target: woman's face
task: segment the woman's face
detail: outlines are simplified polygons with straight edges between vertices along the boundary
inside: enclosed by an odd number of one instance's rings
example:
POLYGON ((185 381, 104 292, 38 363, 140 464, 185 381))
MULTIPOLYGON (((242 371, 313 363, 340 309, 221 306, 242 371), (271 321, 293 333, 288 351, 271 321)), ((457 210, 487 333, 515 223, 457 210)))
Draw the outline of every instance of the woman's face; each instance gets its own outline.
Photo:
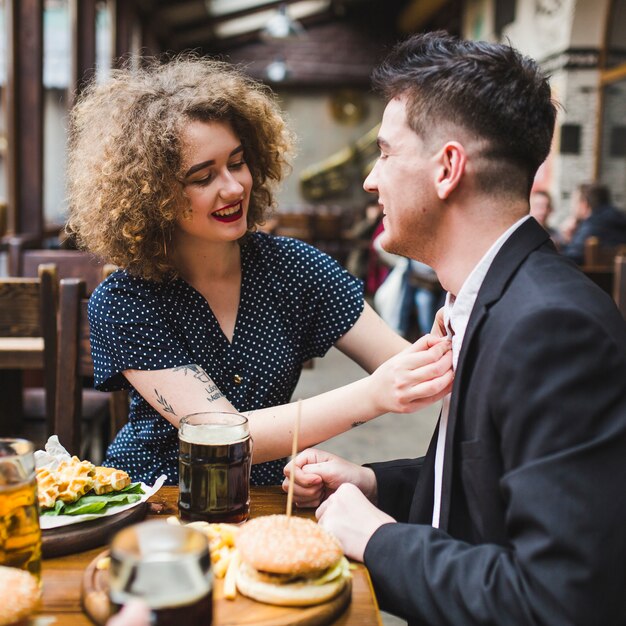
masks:
POLYGON ((181 216, 176 223, 180 233, 209 242, 220 242, 235 241, 244 235, 247 229, 247 215, 252 185, 252 177, 246 162, 241 142, 228 123, 217 121, 207 122, 191 121, 182 133, 183 180, 186 194, 190 202, 191 215, 186 217, 181 216))

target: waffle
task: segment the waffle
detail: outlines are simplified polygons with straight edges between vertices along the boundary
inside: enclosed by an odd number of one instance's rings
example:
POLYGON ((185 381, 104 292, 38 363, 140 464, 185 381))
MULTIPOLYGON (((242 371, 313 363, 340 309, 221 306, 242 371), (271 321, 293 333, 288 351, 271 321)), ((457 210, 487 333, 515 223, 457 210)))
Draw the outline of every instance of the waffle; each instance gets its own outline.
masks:
POLYGON ((64 460, 55 468, 49 467, 36 469, 39 507, 43 509, 54 508, 55 503, 59 500, 65 503, 72 503, 92 490, 94 494, 99 495, 121 490, 131 484, 131 479, 127 473, 118 469, 96 466, 86 460, 80 461, 78 457, 74 456, 69 459, 64 460))
POLYGON ((61 462, 57 469, 41 468, 37 470, 38 499, 41 508, 52 508, 58 499, 66 503, 74 502, 84 495, 94 487, 95 466, 88 461, 81 461, 75 456, 69 460, 61 462))
POLYGON ((49 470, 48 468, 41 468, 36 471, 37 479, 38 502, 41 509, 53 508, 57 499, 59 492, 59 486, 54 475, 54 472, 49 470))
POLYGON ((128 474, 122 470, 106 467, 96 466, 95 469, 94 484, 93 489, 96 494, 99 495, 105 494, 114 491, 118 491, 126 487, 132 483, 128 474))

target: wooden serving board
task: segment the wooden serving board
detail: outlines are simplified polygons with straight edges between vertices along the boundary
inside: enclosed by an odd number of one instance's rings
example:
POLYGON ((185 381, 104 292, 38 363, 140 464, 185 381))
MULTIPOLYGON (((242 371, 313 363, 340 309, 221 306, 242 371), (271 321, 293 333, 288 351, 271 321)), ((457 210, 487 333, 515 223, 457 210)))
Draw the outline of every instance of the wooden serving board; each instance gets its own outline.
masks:
MULTIPOLYGON (((350 582, 340 594, 326 603, 309 607, 283 607, 260 603, 238 594, 235 600, 226 600, 223 595, 223 580, 217 578, 214 582, 213 597, 213 626, 322 626, 330 623, 344 611, 350 602, 352 590, 350 582)), ((92 560, 84 573, 82 584, 81 597, 84 610, 93 622, 99 626, 103 626, 109 616, 108 591, 108 568, 98 569, 98 563, 109 556, 109 551, 105 550, 92 560)))
POLYGON ((49 558, 67 555, 105 545, 118 530, 132 523, 142 520, 146 515, 148 503, 144 501, 131 508, 117 514, 94 520, 42 531, 42 553, 44 558, 49 558))

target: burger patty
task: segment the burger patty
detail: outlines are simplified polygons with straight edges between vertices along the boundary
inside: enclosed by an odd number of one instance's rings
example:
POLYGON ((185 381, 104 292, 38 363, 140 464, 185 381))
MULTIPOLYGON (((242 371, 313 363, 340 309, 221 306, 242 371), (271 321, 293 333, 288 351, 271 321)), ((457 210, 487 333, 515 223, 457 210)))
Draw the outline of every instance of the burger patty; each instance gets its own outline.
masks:
POLYGON ((246 570, 246 574, 251 578, 263 582, 274 584, 280 584, 295 583, 295 582, 311 580, 321 577, 326 570, 316 570, 309 572, 306 574, 280 574, 262 571, 256 569, 246 563, 242 563, 241 567, 246 570))

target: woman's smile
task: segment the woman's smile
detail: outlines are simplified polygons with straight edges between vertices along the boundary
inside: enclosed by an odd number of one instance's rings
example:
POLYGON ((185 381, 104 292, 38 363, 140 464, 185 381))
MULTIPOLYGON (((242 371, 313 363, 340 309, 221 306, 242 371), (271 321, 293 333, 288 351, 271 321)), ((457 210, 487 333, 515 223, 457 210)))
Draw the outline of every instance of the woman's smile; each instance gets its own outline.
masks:
POLYGON ((239 220, 243 215, 243 209, 241 201, 240 202, 221 208, 214 212, 211 216, 218 221, 226 223, 230 223, 239 220))

